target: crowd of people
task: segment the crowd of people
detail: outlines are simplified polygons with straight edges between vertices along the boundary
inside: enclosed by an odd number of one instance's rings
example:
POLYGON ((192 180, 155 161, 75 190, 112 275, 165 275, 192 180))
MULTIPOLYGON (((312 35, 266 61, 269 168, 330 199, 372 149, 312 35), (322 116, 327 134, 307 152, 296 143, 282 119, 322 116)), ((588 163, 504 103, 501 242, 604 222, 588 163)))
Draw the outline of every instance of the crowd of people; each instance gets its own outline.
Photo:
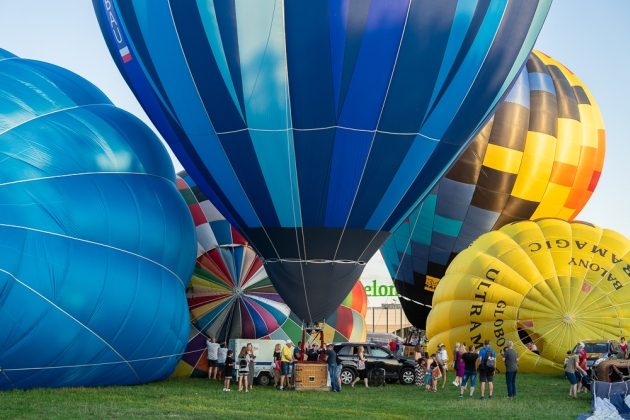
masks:
MULTIPOLYGON (((449 366, 453 368, 455 377, 452 384, 458 388, 460 399, 467 393, 470 399, 474 397, 477 379, 480 384, 480 399, 493 399, 494 388, 493 384, 496 367, 497 354, 487 339, 482 347, 478 352, 473 344, 467 347, 465 343, 456 343, 453 353, 453 362, 449 365, 449 356, 446 347, 441 343, 435 353, 429 354, 416 348, 415 384, 431 392, 437 392, 438 388, 444 389, 447 385, 447 374, 449 366)), ((509 398, 514 398, 516 394, 516 374, 518 370, 518 356, 511 341, 500 353, 506 365, 506 373, 507 393, 509 398)))
MULTIPOLYGON (((508 398, 515 398, 517 393, 516 384, 519 356, 514 348, 513 342, 508 341, 505 347, 497 353, 488 340, 484 341, 484 346, 478 350, 472 345, 468 346, 464 343, 456 343, 452 353, 452 362, 449 363, 449 353, 443 344, 439 344, 435 353, 429 354, 424 351, 426 341, 422 336, 411 337, 415 362, 415 385, 429 392, 436 392, 447 387, 447 373, 451 367, 455 373, 452 385, 457 386, 459 398, 475 398, 476 383, 479 382, 479 399, 492 399, 494 392, 494 377, 497 371, 497 357, 501 356, 505 366, 505 379, 508 398)), ((321 349, 317 344, 311 344, 302 354, 300 342, 296 347, 290 340, 284 345, 277 343, 273 353, 274 383, 277 389, 282 390, 295 387, 295 368, 296 362, 305 360, 310 362, 321 361, 326 363, 332 392, 340 392, 342 363, 331 344, 321 349)), ((256 358, 253 346, 249 343, 241 348, 236 359, 233 351, 228 349, 226 343, 219 343, 211 336, 207 341, 208 367, 208 379, 223 381, 223 391, 230 391, 230 386, 233 375, 237 377, 239 391, 249 392, 253 389, 256 358)), ((588 392, 592 381, 587 368, 587 356, 584 343, 579 342, 574 350, 568 352, 564 364, 564 373, 570 385, 569 394, 570 398, 577 398, 579 392, 588 392)), ((354 353, 357 375, 350 384, 353 387, 361 381, 366 388, 370 385, 368 378, 369 363, 362 345, 355 347, 354 353)), ((619 358, 628 359, 628 345, 624 337, 620 337, 619 358)), ((392 340, 388 348, 396 355, 400 352, 399 344, 392 340)), ((526 344, 529 351, 539 353, 535 343, 531 342, 526 344)))

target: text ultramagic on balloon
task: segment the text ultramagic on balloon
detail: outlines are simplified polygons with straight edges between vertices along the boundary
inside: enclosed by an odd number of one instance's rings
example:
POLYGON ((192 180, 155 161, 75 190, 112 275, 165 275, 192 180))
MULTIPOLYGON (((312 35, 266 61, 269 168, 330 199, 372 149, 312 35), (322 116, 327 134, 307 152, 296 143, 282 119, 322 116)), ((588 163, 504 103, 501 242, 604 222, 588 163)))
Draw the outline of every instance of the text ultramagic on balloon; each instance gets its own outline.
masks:
POLYGON ((611 339, 630 335, 630 240, 617 232, 581 222, 568 222, 557 219, 540 219, 509 224, 498 230, 483 235, 455 258, 435 291, 432 310, 427 321, 427 334, 431 338, 430 348, 441 342, 453 346, 457 341, 481 347, 487 338, 496 349, 504 347, 508 340, 513 342, 520 356, 520 370, 533 372, 560 370, 567 351, 572 349, 578 341, 593 339, 611 339), (533 354, 526 346, 530 342, 535 343, 541 355, 533 354))

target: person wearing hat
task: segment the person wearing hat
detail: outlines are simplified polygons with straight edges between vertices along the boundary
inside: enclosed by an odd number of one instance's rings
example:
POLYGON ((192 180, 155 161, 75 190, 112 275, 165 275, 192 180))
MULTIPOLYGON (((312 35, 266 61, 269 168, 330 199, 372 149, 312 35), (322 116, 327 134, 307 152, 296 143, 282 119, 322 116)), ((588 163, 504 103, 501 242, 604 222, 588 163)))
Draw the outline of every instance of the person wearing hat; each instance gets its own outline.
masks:
POLYGON ((288 340, 282 350, 281 357, 281 367, 280 390, 283 390, 285 383, 288 387, 289 382, 290 368, 293 361, 293 354, 294 354, 292 341, 288 340))

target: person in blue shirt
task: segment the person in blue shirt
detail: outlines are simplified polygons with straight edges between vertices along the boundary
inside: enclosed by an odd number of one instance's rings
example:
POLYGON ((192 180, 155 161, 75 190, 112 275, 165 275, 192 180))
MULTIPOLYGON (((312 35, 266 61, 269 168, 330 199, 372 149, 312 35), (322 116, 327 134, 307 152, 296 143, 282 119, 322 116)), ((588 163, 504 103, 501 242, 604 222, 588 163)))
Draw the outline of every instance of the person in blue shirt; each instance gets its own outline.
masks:
POLYGON ((485 399, 485 384, 488 383, 488 398, 492 400, 493 392, 493 379, 496 367, 496 352, 490 347, 490 340, 485 340, 483 348, 479 352, 479 377, 481 394, 480 399, 485 399))

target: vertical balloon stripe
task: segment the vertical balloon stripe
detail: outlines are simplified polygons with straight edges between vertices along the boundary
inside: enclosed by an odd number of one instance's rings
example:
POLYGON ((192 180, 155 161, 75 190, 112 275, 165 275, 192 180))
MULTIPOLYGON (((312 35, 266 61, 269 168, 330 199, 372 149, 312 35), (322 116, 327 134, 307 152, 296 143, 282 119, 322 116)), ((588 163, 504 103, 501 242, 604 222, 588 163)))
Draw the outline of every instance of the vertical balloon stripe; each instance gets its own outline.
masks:
MULTIPOLYGON (((254 145, 252 137, 247 131, 242 131, 238 132, 218 135, 226 156, 232 162, 232 166, 239 183, 242 187, 249 201, 259 203, 256 209, 258 218, 263 225, 271 227, 279 226, 278 215, 274 206, 271 195, 262 172, 262 169, 254 145)), ((269 185, 273 188, 277 188, 274 186, 269 185)))
MULTIPOLYGON (((494 45, 510 36, 516 30, 526 30, 520 21, 515 22, 508 18, 515 16, 531 17, 531 25, 527 28, 528 32, 524 40, 524 44, 533 46, 547 15, 549 9, 551 5, 551 0, 539 0, 534 6, 534 2, 509 2, 507 10, 507 15, 508 19, 503 20, 494 45)), ((509 77, 504 80, 498 95, 497 94, 477 127, 478 129, 486 120, 502 98, 504 93, 509 89, 518 73, 522 67, 521 63, 526 62, 529 52, 522 47, 514 57, 502 57, 504 62, 513 63, 508 73, 509 77)), ((492 73, 492 70, 497 63, 492 60, 485 62, 487 71, 492 73)), ((489 55, 496 51, 491 48, 489 55)), ((472 106, 474 106, 474 101, 470 101, 472 106)), ((476 93, 471 90, 471 94, 476 93)))
POLYGON ((216 11, 214 5, 202 0, 197 0, 198 13, 203 24, 209 46, 210 44, 214 59, 223 79, 223 81, 242 119, 245 120, 245 118, 241 112, 241 106, 237 95, 234 81, 232 79, 228 66, 227 59, 222 40, 218 24, 216 11))
POLYGON ((292 148, 291 118, 289 109, 288 74, 277 70, 286 68, 284 23, 282 3, 250 3, 238 2, 236 9, 237 24, 251 30, 238 32, 239 58, 243 83, 245 107, 248 124, 256 129, 287 130, 287 133, 250 131, 250 136, 269 192, 281 227, 299 226, 299 215, 296 221, 297 187, 294 182, 296 175, 290 152, 292 148))
MULTIPOLYGON (((417 150, 423 147, 414 144, 414 136, 410 135, 404 136, 382 133, 376 133, 370 154, 352 209, 347 225, 351 227, 367 226, 374 210, 387 192, 392 187, 390 182, 401 169, 401 166, 409 154, 409 150, 415 145, 417 150)), ((420 163, 426 161, 421 159, 420 163)))
POLYGON ((427 108, 443 57, 448 38, 448 31, 434 29, 451 27, 456 1, 443 2, 440 8, 431 7, 428 0, 410 2, 409 6, 406 2, 398 2, 397 18, 399 31, 404 28, 404 33, 397 37, 396 54, 396 67, 391 69, 387 96, 379 123, 379 130, 397 133, 417 133, 422 130, 423 118, 427 108), (426 51, 427 56, 434 58, 427 61, 424 56, 417 54, 417 51, 426 51), (424 77, 416 77, 420 73, 424 77))
POLYGON ((472 33, 471 27, 475 28, 474 21, 474 17, 482 15, 479 10, 484 8, 484 5, 477 2, 465 2, 457 2, 453 18, 453 24, 451 27, 443 58, 431 97, 424 118, 428 112, 434 105, 439 92, 443 92, 447 75, 453 75, 453 70, 458 67, 454 65, 456 58, 462 59, 462 45, 466 39, 468 39, 472 33))
POLYGON ((374 2, 370 4, 370 9, 365 26, 374 27, 380 23, 381 27, 379 31, 363 31, 361 45, 354 63, 344 62, 344 65, 352 65, 352 76, 349 78, 337 124, 365 130, 375 130, 381 114, 391 80, 401 41, 402 33, 408 9, 405 1, 392 3, 374 2), (371 87, 365 90, 366 85, 371 87))
POLYGON ((368 228, 376 230, 380 229, 385 223, 407 192, 404 186, 410 184, 412 179, 423 169, 425 165, 430 159, 436 147, 437 142, 425 139, 423 136, 416 136, 402 163, 400 165, 394 177, 394 181, 389 186, 372 215, 367 225, 368 228))
MULTIPOLYGON (((506 3, 493 2, 489 6, 484 18, 480 25, 478 33, 471 45, 470 52, 466 56, 441 98, 426 119, 421 130, 423 134, 433 138, 441 138, 447 131, 452 119, 449 115, 456 115, 461 108, 469 92, 462 86, 473 86, 478 83, 484 83, 483 79, 476 79, 482 74, 481 69, 486 65, 492 65, 485 63, 487 56, 481 56, 471 52, 490 50, 495 37, 496 31, 504 17, 506 3), (465 96, 461 96, 461 92, 465 92, 465 96)), ((460 143, 464 139, 458 139, 460 143)))
POLYGON ((352 206, 353 193, 357 190, 372 141, 374 134, 370 132, 361 132, 338 129, 336 133, 331 160, 331 177, 337 181, 328 185, 328 195, 325 223, 330 226, 343 227, 352 206), (353 159, 348 158, 353 155, 353 159))

